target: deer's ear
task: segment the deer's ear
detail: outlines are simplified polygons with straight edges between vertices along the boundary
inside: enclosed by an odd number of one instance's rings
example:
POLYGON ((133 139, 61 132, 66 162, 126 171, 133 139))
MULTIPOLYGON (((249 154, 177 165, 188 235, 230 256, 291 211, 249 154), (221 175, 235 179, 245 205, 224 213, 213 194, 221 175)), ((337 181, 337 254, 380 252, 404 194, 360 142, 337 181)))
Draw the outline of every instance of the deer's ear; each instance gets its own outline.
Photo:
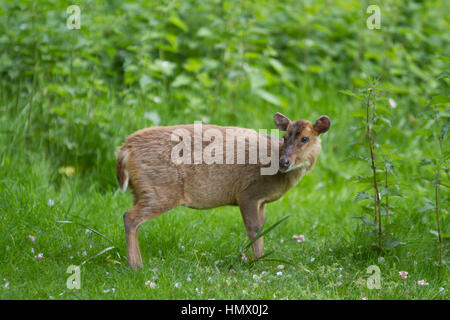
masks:
POLYGON ((314 125, 314 129, 320 134, 327 132, 329 130, 331 123, 331 122, 328 116, 325 115, 318 118, 314 125))
POLYGON ((273 117, 276 126, 279 130, 284 131, 286 131, 288 126, 291 122, 291 120, 282 114, 278 112, 273 117))

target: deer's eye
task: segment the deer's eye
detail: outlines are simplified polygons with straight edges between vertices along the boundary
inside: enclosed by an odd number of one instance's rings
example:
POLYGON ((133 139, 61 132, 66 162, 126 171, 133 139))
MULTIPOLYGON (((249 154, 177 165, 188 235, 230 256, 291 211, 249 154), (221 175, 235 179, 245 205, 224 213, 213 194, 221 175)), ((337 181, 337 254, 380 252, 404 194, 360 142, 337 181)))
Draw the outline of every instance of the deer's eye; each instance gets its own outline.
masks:
POLYGON ((307 137, 302 137, 301 140, 302 143, 307 143, 309 140, 309 138, 307 137))

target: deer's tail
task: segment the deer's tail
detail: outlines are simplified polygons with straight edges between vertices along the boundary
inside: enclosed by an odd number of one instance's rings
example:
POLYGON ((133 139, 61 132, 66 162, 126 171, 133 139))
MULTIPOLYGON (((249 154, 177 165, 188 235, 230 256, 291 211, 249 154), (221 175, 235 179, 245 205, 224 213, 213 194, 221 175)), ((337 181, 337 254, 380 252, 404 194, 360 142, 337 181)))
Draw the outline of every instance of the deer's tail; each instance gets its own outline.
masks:
POLYGON ((122 148, 118 150, 116 166, 116 174, 118 183, 120 188, 122 192, 125 192, 128 187, 129 181, 129 173, 127 169, 126 162, 126 160, 128 156, 128 150, 122 148))

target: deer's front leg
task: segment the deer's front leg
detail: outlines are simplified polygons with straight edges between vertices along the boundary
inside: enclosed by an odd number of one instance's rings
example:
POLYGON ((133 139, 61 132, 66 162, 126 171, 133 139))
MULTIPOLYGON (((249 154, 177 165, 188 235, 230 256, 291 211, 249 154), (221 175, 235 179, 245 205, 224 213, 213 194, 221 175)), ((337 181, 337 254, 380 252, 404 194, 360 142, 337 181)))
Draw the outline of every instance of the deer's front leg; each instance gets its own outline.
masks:
MULTIPOLYGON (((265 204, 260 204, 259 201, 253 200, 251 201, 242 201, 240 204, 240 208, 243 219, 248 236, 251 242, 254 239, 258 232, 261 228, 264 222, 265 218, 265 204)), ((252 251, 255 258, 258 258, 262 256, 264 252, 264 241, 262 236, 258 240, 253 243, 252 247, 252 251)))

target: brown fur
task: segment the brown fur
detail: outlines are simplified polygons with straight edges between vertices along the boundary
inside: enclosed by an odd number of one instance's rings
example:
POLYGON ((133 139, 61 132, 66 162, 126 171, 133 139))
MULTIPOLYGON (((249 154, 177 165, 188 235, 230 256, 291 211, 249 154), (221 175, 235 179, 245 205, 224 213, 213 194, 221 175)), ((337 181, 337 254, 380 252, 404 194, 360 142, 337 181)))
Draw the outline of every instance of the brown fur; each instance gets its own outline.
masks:
MULTIPOLYGON (((273 175, 260 175, 261 164, 248 164, 248 146, 246 142, 246 164, 225 164, 225 153, 224 164, 174 164, 171 159, 171 151, 176 142, 170 141, 173 130, 182 128, 188 130, 193 137, 193 125, 184 125, 168 127, 153 127, 138 131, 128 137, 120 149, 116 165, 117 177, 120 186, 124 190, 128 174, 128 182, 134 196, 134 207, 124 214, 124 221, 126 233, 128 262, 132 268, 143 267, 139 248, 137 234, 139 224, 156 217, 179 205, 199 209, 213 208, 226 205, 236 205, 240 207, 246 229, 250 240, 255 237, 265 220, 265 205, 280 198, 314 167, 321 149, 319 133, 315 129, 311 122, 303 120, 293 122, 289 121, 284 141, 270 137, 265 137, 268 144, 277 143, 280 147, 280 154, 291 158, 292 167, 305 165, 285 173, 279 172, 273 175), (309 137, 309 143, 299 145, 298 140, 305 136, 309 137)), ((256 132, 246 129, 208 125, 203 125, 203 131, 213 128, 223 133, 224 144, 226 146, 225 129, 242 130, 247 134, 257 134, 256 132)), ((262 237, 251 246, 255 257, 260 257, 263 253, 263 241, 262 237)), ((203 142, 203 150, 210 142, 203 142)), ((277 113, 277 117, 283 116, 277 113)))

